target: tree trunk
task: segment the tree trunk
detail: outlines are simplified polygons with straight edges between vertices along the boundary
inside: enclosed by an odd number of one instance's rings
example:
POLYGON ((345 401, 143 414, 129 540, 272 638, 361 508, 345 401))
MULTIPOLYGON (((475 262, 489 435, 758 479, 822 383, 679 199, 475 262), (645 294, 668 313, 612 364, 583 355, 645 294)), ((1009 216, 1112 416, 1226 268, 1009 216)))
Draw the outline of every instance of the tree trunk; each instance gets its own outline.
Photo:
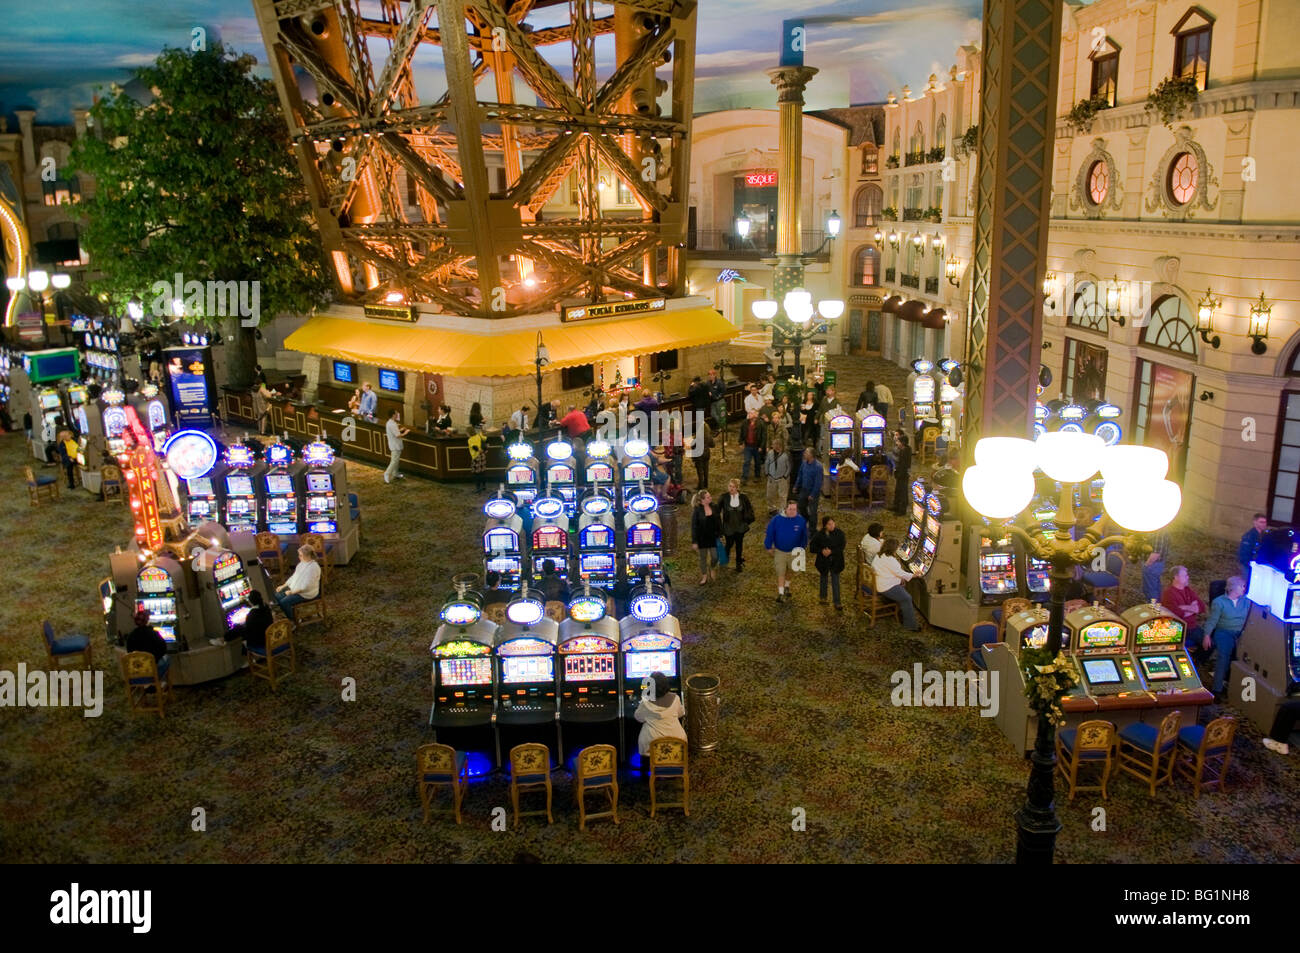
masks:
POLYGON ((248 389, 253 386, 255 375, 255 368, 258 362, 256 346, 255 328, 242 326, 240 317, 235 316, 221 320, 221 330, 225 340, 227 381, 226 386, 235 390, 248 389))

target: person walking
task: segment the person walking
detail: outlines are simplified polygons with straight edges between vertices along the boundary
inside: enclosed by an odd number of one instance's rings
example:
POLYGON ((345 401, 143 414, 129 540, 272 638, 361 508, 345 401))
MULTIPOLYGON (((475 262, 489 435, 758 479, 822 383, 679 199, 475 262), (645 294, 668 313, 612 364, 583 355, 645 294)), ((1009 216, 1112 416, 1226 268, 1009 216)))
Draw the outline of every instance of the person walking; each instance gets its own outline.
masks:
POLYGON ((390 463, 384 474, 384 483, 391 483, 393 479, 403 479, 404 475, 399 471, 401 454, 404 444, 403 437, 409 433, 409 429, 400 426, 400 410, 393 410, 386 424, 386 430, 387 440, 390 452, 390 463))
POLYGON ((770 517, 783 509, 788 496, 789 488, 790 462, 783 439, 779 435, 771 443, 767 452, 764 470, 767 479, 766 500, 770 517))
POLYGON ((705 585, 712 579, 716 579, 717 567, 717 544, 722 532, 719 516, 714 507, 711 495, 707 489, 701 489, 695 494, 692 501, 691 536, 693 549, 697 551, 701 574, 700 585, 705 585))
POLYGON ((895 464, 894 468, 895 484, 895 491, 893 511, 896 515, 905 515, 907 511, 908 500, 910 485, 910 470, 912 455, 910 444, 904 431, 900 429, 895 431, 895 464))
POLYGON ((726 398, 726 387, 725 382, 721 380, 716 369, 709 369, 708 374, 707 389, 712 416, 717 430, 724 431, 727 423, 726 398))
POLYGON ((726 550, 730 555, 734 549, 734 565, 736 573, 740 573, 744 565, 743 550, 744 537, 756 517, 749 497, 740 491, 740 481, 734 478, 729 481, 727 494, 719 500, 722 532, 726 541, 726 550))
POLYGON ((916 575, 903 570, 897 558, 898 539, 894 538, 886 538, 880 552, 871 565, 875 575, 877 593, 883 597, 895 602, 899 605, 903 626, 909 631, 920 631, 921 627, 917 621, 914 604, 904 584, 916 575))
POLYGON ((855 411, 859 411, 865 408, 874 408, 876 399, 876 384, 872 381, 868 381, 859 395, 856 402, 855 411))
POLYGON ((739 438, 743 451, 742 480, 747 483, 750 478, 751 463, 753 470, 756 481, 760 475, 760 467, 766 443, 766 429, 761 421, 757 410, 750 410, 741 426, 739 438))
POLYGON ((471 468, 475 478, 475 492, 483 492, 486 482, 487 442, 481 423, 474 430, 468 439, 467 444, 471 459, 471 468))
POLYGON ((708 487, 709 476, 709 466, 712 450, 715 444, 713 433, 707 422, 704 422, 700 433, 692 438, 691 449, 693 453, 692 459, 697 475, 697 491, 708 487))
POLYGON ((884 417, 888 426, 889 421, 889 414, 893 399, 891 390, 884 383, 877 383, 875 386, 875 393, 876 397, 874 405, 879 413, 884 417))
POLYGON ((1212 690, 1217 701, 1226 701, 1225 683, 1241 632, 1247 620, 1251 602, 1245 598, 1246 582, 1241 576, 1234 576, 1227 579, 1226 592, 1212 601, 1204 629, 1202 647, 1205 652, 1210 652, 1212 647, 1216 655, 1212 690))
POLYGON ((772 517, 767 526, 765 537, 765 548, 772 553, 777 579, 777 602, 789 601, 791 597, 787 582, 795 550, 806 547, 808 538, 807 523, 803 517, 799 515, 795 501, 788 501, 783 513, 772 517))
POLYGON ((799 509, 810 525, 815 525, 820 500, 822 483, 824 475, 822 465, 815 457, 812 447, 806 447, 803 454, 803 459, 796 476, 795 489, 799 509))
POLYGON ((819 600, 821 605, 827 605, 827 591, 829 583, 833 599, 834 608, 838 613, 843 611, 841 600, 840 577, 845 565, 844 551, 846 543, 844 532, 837 527, 833 516, 828 514, 821 518, 821 527, 812 537, 809 543, 809 551, 814 554, 816 567, 820 575, 819 600))

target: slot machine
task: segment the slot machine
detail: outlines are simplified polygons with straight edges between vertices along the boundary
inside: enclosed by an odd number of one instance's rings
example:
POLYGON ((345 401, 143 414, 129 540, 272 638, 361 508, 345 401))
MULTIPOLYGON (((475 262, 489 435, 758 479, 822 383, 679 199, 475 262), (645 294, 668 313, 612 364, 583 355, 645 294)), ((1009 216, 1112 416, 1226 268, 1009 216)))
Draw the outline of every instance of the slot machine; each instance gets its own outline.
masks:
MULTIPOLYGON (((99 414, 100 434, 103 436, 107 453, 115 459, 127 451, 126 435, 129 422, 124 406, 125 396, 121 390, 110 387, 102 392, 99 404, 99 414)), ((91 415, 89 419, 93 436, 95 429, 95 416, 91 415)))
POLYGON ((148 610, 150 614, 150 623, 159 633, 167 643, 169 654, 188 648, 188 640, 181 630, 180 619, 182 609, 183 571, 179 563, 164 557, 156 557, 149 560, 136 574, 136 593, 133 611, 148 610))
POLYGON ((590 492, 579 503, 579 519, 577 541, 577 578, 588 580, 591 584, 612 592, 617 580, 617 531, 612 502, 610 498, 590 492))
POLYGON ((655 582, 663 582, 662 528, 658 513, 658 500, 651 494, 639 494, 628 498, 624 520, 625 530, 625 575, 629 583, 639 579, 648 572, 655 582))
POLYGON ((221 520, 229 532, 257 533, 261 491, 258 480, 264 468, 257 460, 253 450, 241 443, 234 443, 227 448, 224 467, 217 481, 221 520))
POLYGON ((858 442, 859 456, 859 468, 864 471, 868 468, 867 460, 877 450, 883 453, 887 426, 887 422, 883 416, 868 408, 864 408, 857 413, 859 436, 858 442))
MULTIPOLYGON (((35 421, 34 438, 38 429, 42 445, 52 443, 57 435, 56 421, 62 414, 62 401, 58 389, 54 387, 45 387, 39 389, 36 394, 37 413, 33 415, 35 421)), ((44 459, 43 449, 40 455, 44 459)))
POLYGON ((212 473, 218 461, 218 450, 215 440, 205 432, 197 430, 181 430, 172 435, 164 445, 163 456, 170 471, 178 479, 182 492, 182 508, 191 527, 218 519, 217 495, 213 484, 212 473))
POLYGON ((323 439, 318 439, 302 447, 297 489, 303 502, 303 523, 307 532, 318 533, 334 544, 329 549, 334 565, 346 565, 359 548, 359 532, 354 522, 349 499, 346 464, 323 439))
POLYGON ((922 357, 911 362, 912 371, 908 378, 907 391, 911 404, 913 427, 918 429, 925 423, 937 423, 937 410, 936 397, 937 383, 933 374, 934 364, 922 357))
POLYGON ((88 393, 86 385, 78 382, 70 382, 67 387, 66 395, 67 401, 67 415, 65 419, 73 424, 79 436, 89 436, 89 422, 87 410, 88 400, 88 393))
POLYGON ((911 503, 909 510, 909 524, 907 532, 899 546, 897 554, 900 562, 911 562, 920 552, 926 514, 925 500, 929 494, 928 484, 922 477, 912 481, 910 488, 911 503))
POLYGON ((244 600, 253 587, 244 561, 236 551, 213 547, 197 555, 192 563, 199 585, 205 632, 211 637, 223 637, 228 630, 243 620, 248 610, 244 600))
POLYGON ((558 688, 555 662, 559 631, 558 623, 545 616, 541 593, 525 589, 506 608, 507 622, 498 628, 494 651, 497 693, 496 720, 498 745, 507 749, 522 741, 537 741, 550 745, 553 738, 558 755, 558 688))
MULTIPOLYGON (((444 605, 440 613, 440 623, 431 646, 433 701, 428 724, 435 730, 483 729, 492 724, 496 696, 492 655, 499 626, 482 616, 482 605, 462 592, 444 605)), ((466 740, 450 736, 443 743, 460 742, 454 745, 462 750, 468 747, 466 740)))
POLYGON ((545 474, 545 483, 548 495, 557 496, 563 501, 565 512, 570 519, 576 515, 577 497, 577 463, 570 443, 562 439, 557 439, 548 444, 545 449, 547 460, 545 474))
POLYGON ((293 450, 284 442, 274 440, 266 445, 263 454, 264 461, 261 527, 279 536, 297 536, 301 531, 301 498, 298 493, 297 485, 304 468, 294 461, 293 450))
POLYGON ((620 470, 623 502, 625 509, 631 497, 644 493, 641 485, 649 486, 651 482, 650 447, 645 439, 634 438, 626 441, 621 451, 620 470))
POLYGON ((569 600, 569 617, 559 627, 558 653, 561 667, 559 709, 561 723, 582 723, 617 722, 621 712, 618 664, 621 631, 614 619, 608 617, 605 598, 602 592, 586 588, 569 600))
POLYGON ((151 383, 143 383, 136 394, 130 396, 130 402, 135 408, 141 422, 151 435, 155 452, 161 453, 167 439, 170 435, 170 422, 168 405, 166 399, 157 386, 151 383))
POLYGON ((1018 596, 1022 591, 1018 580, 1017 549, 1009 532, 1000 531, 994 527, 989 527, 971 535, 971 540, 978 546, 977 555, 980 589, 980 604, 985 605, 998 605, 1007 598, 1018 596))
POLYGON ((494 571, 501 575, 501 587, 513 589, 519 587, 523 574, 521 541, 523 537, 523 522, 517 512, 514 499, 500 491, 500 495, 488 500, 482 509, 488 519, 483 536, 485 574, 494 571))
POLYGON ((656 671, 667 677, 670 690, 685 699, 682 690, 683 679, 680 661, 682 642, 680 623, 670 612, 671 603, 662 585, 643 583, 633 588, 629 599, 628 614, 619 623, 622 664, 622 713, 624 724, 626 752, 637 752, 636 740, 641 726, 633 717, 640 702, 643 681, 656 671))
POLYGON ((1141 720, 1143 711, 1155 707, 1155 698, 1146 691, 1138 674, 1138 665, 1128 651, 1129 637, 1128 626, 1121 617, 1104 607, 1095 604, 1080 608, 1066 615, 1065 624, 1070 634, 1070 649, 1081 684, 1107 718, 1119 725, 1141 720))
MULTIPOLYGON (((824 463, 831 480, 836 479, 840 464, 845 461, 851 461, 854 456, 854 439, 856 426, 854 417, 838 408, 823 414, 823 430, 821 446, 826 448, 824 463)), ((830 481, 823 481, 826 494, 830 492, 830 481)))
POLYGON ((1049 412, 1046 406, 1041 401, 1036 403, 1033 415, 1033 439, 1036 439, 1047 431, 1047 424, 1049 412))
POLYGON ((1138 665, 1138 674, 1147 691, 1155 697, 1157 707, 1199 706, 1213 702, 1213 695, 1202 684, 1198 673, 1184 646, 1186 624, 1153 599, 1148 603, 1133 606, 1120 615, 1129 628, 1131 639, 1129 650, 1138 665))
POLYGON ((506 487, 513 495, 517 505, 517 512, 526 519, 531 519, 531 505, 538 492, 539 467, 530 444, 520 440, 506 447, 506 452, 509 459, 506 470, 506 487))
POLYGON ((1113 404, 1104 401, 1099 403, 1084 423, 1085 430, 1101 438, 1108 447, 1118 444, 1123 435, 1122 427, 1119 422, 1122 412, 1121 408, 1113 404))
POLYGON ((585 486, 590 489, 598 486, 607 488, 612 497, 615 487, 615 466, 609 443, 603 440, 594 440, 587 443, 584 450, 586 464, 584 475, 585 486))
MULTIPOLYGON (((910 564, 918 575, 907 583, 915 605, 930 624, 954 631, 968 631, 974 616, 980 616, 980 602, 969 603, 961 591, 961 568, 965 527, 951 512, 952 499, 943 491, 935 490, 926 495, 924 506, 925 514, 919 549, 910 564)), ((991 615, 991 607, 985 611, 991 615)))
MULTIPOLYGON (((938 365, 939 378, 938 395, 938 416, 944 435, 950 440, 958 439, 961 422, 963 393, 960 385, 952 382, 954 371, 959 371, 960 363, 952 358, 944 358, 938 365)), ((960 381, 960 373, 956 377, 960 381)))
MULTIPOLYGON (((1045 602, 1050 596, 1050 564, 1047 560, 1036 558, 1025 550, 1022 543, 1017 539, 1016 546, 1018 567, 1023 581, 1020 586, 1021 591, 1026 593, 1026 597, 1035 602, 1045 602)), ((1056 515, 1053 507, 1052 516, 1056 515)))
POLYGON ((1270 731, 1279 706, 1300 694, 1300 560, 1288 548, 1267 552, 1261 545, 1261 552, 1251 564, 1247 597, 1251 602, 1247 622, 1237 643, 1237 659, 1231 664, 1228 688, 1231 701, 1245 712, 1252 722, 1264 732, 1270 731))
POLYGON ((548 560, 554 561, 556 574, 562 578, 567 578, 569 565, 569 545, 568 518, 565 513, 563 500, 558 497, 547 496, 537 498, 533 505, 534 519, 531 530, 530 547, 532 576, 535 581, 540 581, 543 575, 543 565, 548 560))

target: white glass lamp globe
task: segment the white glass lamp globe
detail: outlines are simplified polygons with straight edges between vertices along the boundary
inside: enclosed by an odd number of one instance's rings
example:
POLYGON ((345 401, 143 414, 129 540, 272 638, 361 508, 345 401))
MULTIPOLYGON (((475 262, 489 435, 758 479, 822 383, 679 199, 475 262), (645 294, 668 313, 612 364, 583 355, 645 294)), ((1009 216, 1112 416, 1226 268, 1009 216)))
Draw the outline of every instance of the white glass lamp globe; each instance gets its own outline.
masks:
POLYGON ((49 276, 47 272, 40 270, 31 270, 28 275, 28 284, 31 290, 38 293, 44 292, 49 286, 49 276))
POLYGON ((1122 481, 1134 480, 1152 482, 1165 479, 1168 472, 1168 458, 1164 451, 1155 448, 1135 445, 1113 445, 1104 450, 1100 459, 1100 471, 1107 481, 1117 480, 1122 481))
POLYGON ((994 520, 1010 519, 1023 511, 1033 497, 1035 486, 1032 470, 1023 468, 1010 470, 977 464, 966 469, 962 477, 962 491, 967 502, 981 515, 994 520))
POLYGON ((1167 480, 1115 480, 1107 479, 1102 492, 1102 503, 1107 514, 1113 522, 1126 529, 1135 532, 1154 532, 1168 525, 1176 515, 1181 505, 1181 490, 1177 483, 1167 480))
POLYGON ((843 300, 831 299, 818 302, 817 309, 821 316, 829 320, 834 320, 839 318, 843 314, 845 307, 843 300))
POLYGON ((974 457, 976 465, 989 466, 1003 470, 1010 469, 1033 471, 1037 465, 1037 449, 1034 442, 1025 438, 1009 437, 989 437, 980 439, 975 446, 974 457))
POLYGON ((26 279, 20 276, 14 276, 6 279, 6 287, 12 292, 17 292, 23 290, 26 285, 26 279))
POLYGON ((1043 433, 1035 443, 1037 463, 1046 475, 1057 482, 1074 484, 1083 482, 1091 478, 1097 471, 1105 446, 1103 439, 1093 434, 1060 431, 1043 433))
POLYGON ((53 287, 57 290, 63 290, 68 288, 71 283, 71 276, 61 273, 57 273, 52 276, 51 280, 53 287))
POLYGON ((751 309, 756 319, 761 320, 770 320, 775 316, 779 308, 778 302, 774 300, 765 299, 753 302, 751 309))
POLYGON ((786 294, 783 302, 786 315, 793 323, 804 324, 811 320, 813 313, 812 295, 804 289, 795 289, 786 294))

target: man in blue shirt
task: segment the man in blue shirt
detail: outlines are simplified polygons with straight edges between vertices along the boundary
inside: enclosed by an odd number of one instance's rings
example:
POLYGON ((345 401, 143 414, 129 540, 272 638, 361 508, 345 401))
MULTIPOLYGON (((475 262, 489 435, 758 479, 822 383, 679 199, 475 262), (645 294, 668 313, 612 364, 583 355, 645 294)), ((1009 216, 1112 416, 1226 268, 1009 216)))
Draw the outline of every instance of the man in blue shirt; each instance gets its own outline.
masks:
POLYGON ((811 526, 816 524, 823 477, 822 464, 816 460, 812 448, 805 448, 802 462, 797 473, 795 485, 796 495, 799 510, 811 526))
POLYGON ((786 582, 792 559, 793 550, 806 547, 808 538, 807 523, 798 513, 795 501, 788 501, 783 513, 773 516, 766 529, 765 548, 773 554, 774 564, 777 576, 777 601, 790 600, 790 595, 786 582))
POLYGON ((1144 597, 1149 600, 1159 600, 1162 593, 1162 577, 1164 566, 1170 550, 1170 538, 1168 530, 1162 530, 1153 536, 1152 541, 1153 551, 1146 559, 1142 569, 1142 584, 1144 597))
POLYGON ((1245 598, 1246 583, 1241 576, 1233 576, 1227 580, 1226 593, 1213 600, 1205 625, 1202 645, 1203 651, 1210 652, 1212 645, 1216 653, 1215 669, 1212 689, 1217 701, 1225 700, 1225 683, 1240 634, 1247 620, 1251 602, 1245 598))
POLYGON ((376 415, 378 398, 377 393, 373 391, 369 382, 363 382, 359 406, 359 412, 365 419, 374 420, 376 415))
POLYGON ((1237 557, 1249 578, 1250 564, 1255 557, 1264 534, 1268 527, 1267 517, 1261 513, 1254 513, 1252 529, 1243 534, 1240 541, 1237 557))

